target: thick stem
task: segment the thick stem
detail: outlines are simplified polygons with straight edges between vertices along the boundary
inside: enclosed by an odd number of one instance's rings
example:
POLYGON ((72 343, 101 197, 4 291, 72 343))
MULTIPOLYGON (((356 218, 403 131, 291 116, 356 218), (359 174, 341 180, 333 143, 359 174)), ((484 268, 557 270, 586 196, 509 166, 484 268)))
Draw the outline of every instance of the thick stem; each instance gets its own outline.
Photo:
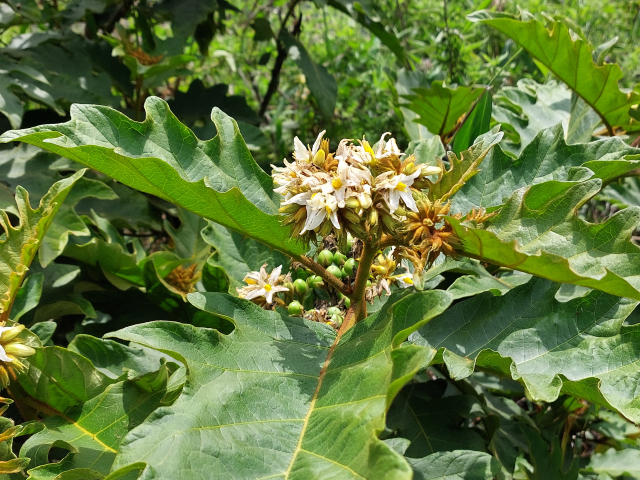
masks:
POLYGON ((304 255, 294 257, 294 258, 315 274, 321 277, 326 283, 334 288, 344 295, 348 296, 351 292, 349 288, 340 280, 315 261, 304 255))
POLYGON ((359 264, 354 287, 353 292, 350 297, 354 313, 354 323, 359 322, 367 316, 367 312, 365 296, 366 284, 369 278, 372 263, 378 250, 378 246, 370 244, 365 242, 364 247, 359 264))

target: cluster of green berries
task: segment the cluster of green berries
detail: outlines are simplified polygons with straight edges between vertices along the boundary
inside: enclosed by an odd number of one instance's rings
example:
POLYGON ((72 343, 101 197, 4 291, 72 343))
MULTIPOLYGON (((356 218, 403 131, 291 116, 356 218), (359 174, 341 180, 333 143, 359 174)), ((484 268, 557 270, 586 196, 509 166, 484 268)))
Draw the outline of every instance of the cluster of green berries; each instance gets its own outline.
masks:
MULTIPOLYGON (((305 306, 307 313, 314 313, 313 307, 315 298, 324 299, 334 299, 346 308, 350 307, 351 300, 337 291, 332 298, 328 291, 331 287, 325 286, 320 277, 312 274, 304 268, 300 267, 293 274, 295 279, 289 287, 295 298, 288 305, 288 314, 295 316, 305 315, 305 306), (323 295, 321 290, 324 290, 327 295, 323 295), (315 292, 311 296, 310 292, 315 292)), ((355 259, 349 258, 339 251, 333 252, 325 248, 317 254, 316 261, 328 270, 327 271, 339 279, 348 284, 355 280, 357 269, 357 263, 355 259)), ((343 310, 335 304, 326 310, 326 316, 333 325, 339 327, 343 320, 343 310)))

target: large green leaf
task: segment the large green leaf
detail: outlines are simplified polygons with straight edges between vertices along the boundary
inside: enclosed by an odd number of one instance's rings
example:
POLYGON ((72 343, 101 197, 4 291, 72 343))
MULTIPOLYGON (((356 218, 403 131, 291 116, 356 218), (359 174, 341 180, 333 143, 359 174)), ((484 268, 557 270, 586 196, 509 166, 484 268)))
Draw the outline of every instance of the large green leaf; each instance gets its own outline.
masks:
POLYGON ((450 222, 459 241, 456 248, 462 255, 563 283, 570 283, 640 300, 640 248, 631 242, 631 236, 640 221, 640 207, 631 207, 619 212, 601 224, 589 224, 576 216, 576 210, 599 191, 602 183, 600 179, 592 179, 581 182, 550 181, 532 186, 525 190, 516 191, 496 216, 489 219, 480 227, 474 222, 461 222, 450 217, 450 222))
POLYGON ((640 124, 629 115, 630 106, 640 104, 640 95, 636 92, 623 93, 618 84, 622 77, 622 72, 618 64, 606 64, 599 67, 593 60, 591 46, 580 37, 573 40, 568 27, 562 21, 555 21, 549 30, 541 23, 534 19, 523 21, 506 14, 486 11, 480 11, 467 16, 470 20, 488 24, 511 38, 528 52, 532 57, 565 83, 596 111, 612 134, 614 127, 619 127, 629 132, 640 130, 640 124))
POLYGON ((478 87, 462 87, 450 88, 445 86, 442 81, 434 81, 429 88, 414 88, 412 94, 402 96, 410 102, 402 105, 420 115, 414 121, 423 125, 433 134, 443 137, 452 132, 461 116, 470 110, 474 103, 486 89, 478 87))
POLYGON ((280 204, 280 196, 273 192, 272 180, 253 160, 233 120, 217 109, 213 110, 212 117, 219 134, 210 141, 202 142, 171 113, 166 103, 158 98, 150 96, 145 103, 147 118, 143 123, 134 122, 115 110, 99 106, 74 105, 71 112, 72 120, 66 124, 41 126, 26 130, 6 132, 0 139, 5 142, 18 140, 33 144, 103 172, 133 188, 155 195, 275 248, 296 255, 304 253, 304 245, 291 235, 289 229, 282 226, 277 211, 280 204))
POLYGON ((459 303, 431 321, 410 337, 410 341, 419 345, 430 346, 439 351, 438 360, 447 364, 450 372, 459 378, 467 376, 477 367, 522 381, 534 400, 553 401, 562 392, 615 409, 636 423, 640 420, 637 389, 640 379, 636 373, 640 362, 639 342, 640 325, 625 326, 625 319, 633 310, 638 302, 595 291, 566 302, 560 302, 554 298, 561 285, 534 277, 530 282, 498 297, 485 293, 459 303))
POLYGON ((457 155, 466 150, 472 145, 477 137, 489 131, 490 127, 492 110, 492 100, 490 91, 486 90, 469 115, 465 120, 461 128, 456 133, 452 147, 452 151, 457 155))
POLYGON ((452 199, 453 204, 452 211, 465 213, 475 207, 489 208, 501 205, 518 189, 550 180, 566 180, 572 168, 583 166, 594 172, 594 178, 599 178, 606 183, 640 166, 640 149, 630 147, 618 138, 611 138, 584 144, 567 145, 561 124, 541 130, 536 136, 524 149, 517 160, 504 153, 500 145, 494 147, 481 164, 479 173, 469 179, 452 199))
POLYGON ((58 346, 40 348, 28 361, 29 367, 27 371, 19 374, 20 383, 28 394, 58 411, 63 412, 73 406, 81 404, 103 392, 106 387, 115 381, 96 369, 88 359, 74 352, 58 346))
MULTIPOLYGON (((65 413, 50 417, 44 420, 44 430, 30 437, 21 449, 21 454, 31 459, 31 474, 34 479, 54 478, 56 474, 68 471, 79 474, 78 479, 103 477, 86 476, 95 472, 103 476, 108 475, 121 443, 127 433, 144 421, 146 417, 158 407, 165 392, 166 372, 164 368, 154 378, 153 388, 142 388, 138 384, 141 380, 132 381, 128 380, 110 385, 97 396, 83 404, 75 407, 65 413), (52 447, 66 447, 70 452, 61 462, 49 464, 49 453, 52 447), (80 472, 75 469, 85 469, 80 472)), ((150 384, 146 382, 145 387, 150 384)))
POLYGON ((452 299, 446 292, 432 291, 392 297, 378 315, 364 320, 349 330, 340 339, 328 326, 261 309, 250 302, 221 294, 191 294, 190 299, 197 306, 232 320, 237 328, 229 335, 178 323, 158 322, 133 326, 109 335, 158 349, 184 362, 189 373, 183 394, 173 406, 160 409, 125 439, 114 468, 137 462, 147 462, 146 478, 179 478, 186 468, 192 475, 208 478, 255 477, 314 479, 410 479, 412 470, 405 461, 376 437, 384 427, 384 414, 394 396, 406 382, 432 359, 433 350, 401 345, 408 334, 445 309, 452 299))
POLYGON ((17 211, 20 224, 14 227, 10 221, 6 211, 0 209, 0 225, 4 230, 4 234, 0 241, 0 252, 3 260, 0 264, 0 320, 4 321, 9 318, 12 305, 28 269, 38 250, 45 235, 61 205, 78 179, 83 175, 84 171, 81 171, 52 185, 46 195, 41 199, 39 207, 34 210, 30 205, 28 192, 23 187, 17 187, 15 197, 17 211))
POLYGON ((489 480, 495 477, 499 471, 499 464, 496 459, 485 453, 472 451, 456 450, 457 451, 436 453, 421 459, 413 459, 409 460, 415 472, 414 476, 414 480, 489 480))

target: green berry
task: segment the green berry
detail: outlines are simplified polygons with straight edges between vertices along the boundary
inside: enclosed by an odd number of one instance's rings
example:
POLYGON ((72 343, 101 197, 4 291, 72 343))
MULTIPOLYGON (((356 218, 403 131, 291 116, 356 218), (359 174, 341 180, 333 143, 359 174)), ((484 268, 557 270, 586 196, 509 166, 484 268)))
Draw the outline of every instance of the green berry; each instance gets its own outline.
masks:
POLYGON ((343 269, 347 276, 352 277, 353 277, 354 273, 356 269, 356 261, 352 258, 346 260, 343 269))
POLYGON ((330 251, 325 249, 320 252, 318 256, 318 260, 320 264, 324 267, 328 267, 333 263, 334 257, 333 253, 330 251))
POLYGON ((338 266, 334 265, 330 265, 327 269, 328 272, 335 276, 339 279, 342 278, 342 271, 338 266))
POLYGON ((298 279, 294 281, 293 285, 293 289, 296 294, 300 296, 304 296, 307 292, 308 290, 308 286, 305 280, 301 279, 298 279))
POLYGON ((322 278, 316 275, 312 275, 308 277, 306 281, 308 286, 311 288, 318 288, 323 285, 323 283, 322 278))
POLYGON ((334 307, 330 307, 327 311, 327 314, 331 316, 332 315, 340 315, 341 313, 341 311, 339 307, 333 306, 334 307))
POLYGON ((369 280, 367 280, 366 285, 367 287, 371 287, 372 285, 371 281, 369 280))
POLYGON ((344 300, 344 305, 346 308, 350 308, 351 302, 351 301, 347 296, 344 300))
POLYGON ((302 315, 303 312, 303 308, 299 301, 292 301, 288 306, 288 312, 290 315, 297 316, 302 315))
POLYGON ((331 316, 331 320, 338 328, 342 325, 343 319, 344 318, 340 315, 339 315, 336 314, 331 316))
POLYGON ((338 266, 343 264, 347 259, 346 255, 345 255, 340 252, 336 251, 333 257, 333 263, 338 266))

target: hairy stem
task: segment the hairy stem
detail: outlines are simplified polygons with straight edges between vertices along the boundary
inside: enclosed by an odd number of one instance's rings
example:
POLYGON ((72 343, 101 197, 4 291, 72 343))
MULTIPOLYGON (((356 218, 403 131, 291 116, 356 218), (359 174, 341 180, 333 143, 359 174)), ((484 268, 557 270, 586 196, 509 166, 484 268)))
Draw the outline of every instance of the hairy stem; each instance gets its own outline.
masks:
POLYGON ((294 258, 315 274, 319 276, 328 284, 344 295, 348 295, 351 293, 349 288, 339 279, 329 272, 319 264, 307 256, 302 255, 294 257, 294 258))
POLYGON ((364 247, 359 264, 356 276, 354 288, 350 297, 354 314, 354 324, 365 318, 367 314, 366 302, 365 297, 366 283, 369 278, 370 270, 376 254, 378 250, 378 245, 373 245, 369 243, 365 242, 364 247))

